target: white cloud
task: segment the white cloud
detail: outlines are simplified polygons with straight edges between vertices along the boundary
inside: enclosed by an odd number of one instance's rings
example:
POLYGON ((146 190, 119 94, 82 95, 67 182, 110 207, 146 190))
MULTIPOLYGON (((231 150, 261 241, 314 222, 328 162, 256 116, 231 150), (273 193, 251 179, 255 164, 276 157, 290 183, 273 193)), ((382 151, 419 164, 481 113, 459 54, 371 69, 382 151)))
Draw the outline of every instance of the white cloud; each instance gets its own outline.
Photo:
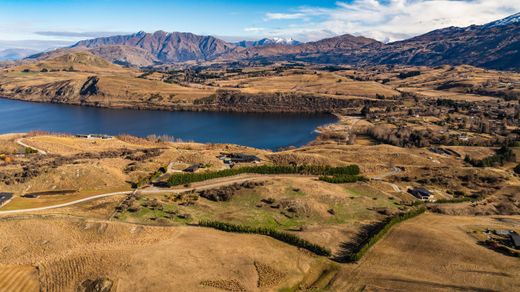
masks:
POLYGON ((267 13, 266 15, 266 19, 269 20, 287 20, 300 19, 308 16, 304 13, 267 13))
POLYGON ((260 32, 265 30, 265 28, 259 27, 248 27, 243 29, 245 30, 243 31, 248 32, 260 32))
POLYGON ((381 41, 395 41, 422 34, 435 29, 451 26, 465 27, 474 24, 484 24, 510 15, 520 11, 520 0, 388 0, 384 1, 372 0, 354 0, 350 2, 337 2, 335 8, 305 7, 296 8, 290 13, 267 13, 265 20, 288 19, 286 20, 305 19, 309 21, 295 23, 287 28, 276 29, 271 31, 271 35, 288 36, 300 36, 302 40, 313 40, 332 35, 338 35, 347 33, 375 38, 381 41))

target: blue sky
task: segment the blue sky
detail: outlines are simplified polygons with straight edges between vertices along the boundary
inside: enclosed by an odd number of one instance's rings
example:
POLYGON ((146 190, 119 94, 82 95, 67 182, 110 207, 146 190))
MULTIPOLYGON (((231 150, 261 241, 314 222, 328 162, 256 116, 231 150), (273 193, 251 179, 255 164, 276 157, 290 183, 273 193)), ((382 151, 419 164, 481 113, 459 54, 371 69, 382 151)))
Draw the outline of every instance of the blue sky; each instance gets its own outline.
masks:
POLYGON ((100 36, 143 31, 152 32, 157 30, 174 31, 187 31, 199 34, 215 35, 228 40, 249 39, 257 39, 263 37, 292 37, 299 40, 306 41, 347 33, 363 35, 385 41, 397 40, 426 32, 432 29, 453 25, 460 26, 485 23, 520 11, 520 0, 356 0, 340 1, 318 0, 286 0, 270 1, 266 0, 230 1, 213 0, 183 1, 149 0, 145 1, 128 0, 124 1, 96 0, 83 1, 75 0, 62 1, 52 0, 0 0, 0 48, 10 46, 26 46, 42 47, 66 44, 82 39, 100 36))

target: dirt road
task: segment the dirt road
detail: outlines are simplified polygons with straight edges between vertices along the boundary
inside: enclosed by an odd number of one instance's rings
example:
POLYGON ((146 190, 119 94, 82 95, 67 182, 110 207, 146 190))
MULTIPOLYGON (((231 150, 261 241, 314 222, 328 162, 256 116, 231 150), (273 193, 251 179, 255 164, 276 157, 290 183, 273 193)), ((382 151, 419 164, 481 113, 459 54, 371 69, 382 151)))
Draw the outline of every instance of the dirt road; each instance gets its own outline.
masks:
POLYGON ((40 154, 44 155, 48 154, 46 152, 42 150, 26 144, 22 141, 24 139, 22 138, 18 138, 20 139, 16 139, 15 142, 20 145, 27 148, 31 148, 35 150, 40 154))
MULTIPOLYGON (((243 174, 236 176, 210 180, 199 183, 192 187, 187 188, 169 189, 163 189, 151 187, 152 188, 141 189, 137 190, 137 193, 145 194, 164 193, 180 193, 184 192, 214 188, 236 183, 240 183, 253 180, 260 180, 268 178, 280 178, 303 177, 302 175, 271 175, 249 174, 243 174)), ((32 212, 48 210, 65 207, 89 201, 112 196, 125 195, 130 194, 135 191, 125 191, 121 192, 115 192, 96 195, 89 197, 66 203, 44 207, 24 209, 4 211, 0 211, 0 215, 8 215, 12 214, 32 212)), ((313 178, 313 176, 304 176, 306 177, 313 178)))

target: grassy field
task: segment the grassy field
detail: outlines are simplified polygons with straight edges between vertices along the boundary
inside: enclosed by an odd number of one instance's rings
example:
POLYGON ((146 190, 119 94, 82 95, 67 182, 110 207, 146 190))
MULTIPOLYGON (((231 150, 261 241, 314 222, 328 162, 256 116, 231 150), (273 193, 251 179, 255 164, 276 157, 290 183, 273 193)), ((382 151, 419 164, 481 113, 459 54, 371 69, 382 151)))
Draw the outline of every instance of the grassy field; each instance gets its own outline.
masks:
POLYGON ((425 214, 402 223, 393 228, 387 236, 377 244, 373 248, 359 264, 354 266, 346 265, 341 271, 335 280, 332 290, 343 291, 351 291, 360 289, 371 290, 387 289, 398 290, 415 290, 420 289, 446 291, 460 290, 497 291, 516 291, 520 286, 520 263, 518 259, 502 255, 477 244, 477 240, 468 234, 476 227, 485 228, 509 229, 518 223, 518 217, 508 224, 491 217, 460 217, 425 214))
POLYGON ((305 74, 292 74, 292 72, 287 72, 282 76, 272 76, 225 80, 217 82, 223 87, 238 88, 244 92, 250 93, 269 92, 291 92, 316 93, 334 96, 340 96, 345 98, 352 97, 360 97, 375 98, 377 94, 382 94, 389 97, 399 95, 399 93, 390 87, 371 81, 355 81, 330 72, 322 72, 315 74, 308 72, 305 74))
POLYGON ((0 265, 0 284, 1 290, 5 291, 16 292, 35 292, 40 291, 40 286, 38 278, 38 272, 36 268, 30 265, 0 265))
POLYGON ((343 234, 340 238, 331 235, 341 233, 342 229, 349 230, 358 228, 362 223, 380 220, 384 217, 374 210, 386 209, 390 212, 395 212, 399 206, 397 201, 388 195, 366 184, 354 184, 336 185, 318 181, 313 178, 297 178, 271 179, 266 181, 263 186, 252 189, 242 189, 234 193, 232 200, 215 202, 198 196, 194 194, 187 194, 180 198, 166 194, 142 195, 135 205, 140 206, 139 210, 134 212, 126 211, 118 215, 120 220, 136 223, 159 224, 177 224, 196 223, 202 221, 215 221, 247 226, 257 228, 266 228, 291 232, 316 244, 326 245, 333 250, 343 241, 348 240, 348 235, 343 234), (153 201, 157 200, 161 208, 143 207, 153 201))
MULTIPOLYGON (((10 267, 5 271, 0 268, 0 280, 4 275, 23 272, 24 277, 29 277, 32 270, 23 268, 32 264, 39 268, 40 289, 44 291, 75 291, 77 286, 85 280, 106 277, 116 283, 118 289, 127 290, 181 291, 208 290, 238 286, 251 291, 266 290, 275 291, 282 287, 298 285, 308 272, 321 270, 322 261, 293 247, 264 236, 235 234, 222 232, 206 228, 188 227, 164 228, 103 221, 60 218, 35 218, 1 222, 0 232, 7 235, 0 239, 0 246, 5 247, 0 262, 0 267, 10 267), (12 268, 15 262, 17 266, 12 268)), ((31 291, 27 281, 18 281, 10 285, 11 291, 31 291)))
POLYGON ((125 191, 130 191, 130 188, 116 188, 112 189, 106 189, 101 193, 95 190, 93 191, 82 191, 77 193, 54 195, 45 195, 35 198, 14 197, 12 201, 8 204, 0 208, 0 211, 5 211, 23 209, 27 209, 44 207, 62 204, 94 196, 100 194, 116 192, 125 191))

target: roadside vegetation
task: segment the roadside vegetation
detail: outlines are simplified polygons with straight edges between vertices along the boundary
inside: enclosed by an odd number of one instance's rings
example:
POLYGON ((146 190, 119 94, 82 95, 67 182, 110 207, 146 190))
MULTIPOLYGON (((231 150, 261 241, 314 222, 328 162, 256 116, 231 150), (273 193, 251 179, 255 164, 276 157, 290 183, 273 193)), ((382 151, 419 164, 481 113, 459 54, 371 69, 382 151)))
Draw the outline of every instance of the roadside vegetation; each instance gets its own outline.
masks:
POLYGON ((355 165, 352 165, 341 167, 319 166, 315 165, 289 166, 261 165, 263 166, 242 167, 223 170, 214 172, 194 173, 173 174, 168 181, 168 186, 175 186, 199 182, 211 179, 233 176, 246 173, 253 174, 295 174, 310 175, 333 176, 357 176, 360 172, 359 166, 355 165))
POLYGON ((321 176, 320 175, 319 180, 330 183, 338 184, 347 183, 352 183, 360 181, 368 181, 368 178, 358 175, 336 175, 334 176, 321 176))

